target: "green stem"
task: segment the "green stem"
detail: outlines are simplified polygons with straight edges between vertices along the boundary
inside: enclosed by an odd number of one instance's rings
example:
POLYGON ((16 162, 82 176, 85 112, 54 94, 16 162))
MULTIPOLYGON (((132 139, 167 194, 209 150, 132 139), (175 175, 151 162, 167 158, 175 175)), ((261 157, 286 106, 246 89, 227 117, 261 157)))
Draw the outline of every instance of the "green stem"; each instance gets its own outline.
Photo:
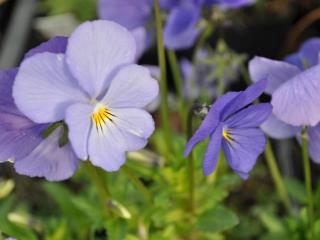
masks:
MULTIPOLYGON (((189 208, 192 218, 195 212, 195 198, 194 194, 195 182, 195 177, 194 160, 193 153, 191 152, 188 157, 188 170, 189 174, 188 178, 189 182, 189 208)), ((193 118, 195 109, 199 108, 197 107, 199 106, 193 105, 190 110, 188 114, 187 123, 187 129, 186 131, 187 139, 190 139, 192 135, 193 131, 193 118)))
POLYGON ((86 163, 86 167, 98 191, 99 196, 100 200, 100 203, 102 207, 103 210, 104 208, 106 212, 109 212, 110 209, 107 207, 107 203, 110 198, 110 194, 106 184, 105 180, 101 174, 96 167, 92 165, 88 160, 86 163))
POLYGON ((286 189, 279 169, 272 149, 271 144, 269 140, 267 140, 265 151, 265 156, 269 170, 270 170, 271 176, 276 187, 276 189, 280 198, 283 203, 288 212, 291 208, 291 206, 287 190, 286 189))
POLYGON ((160 107, 162 123, 163 129, 164 129, 165 139, 166 142, 170 142, 167 145, 167 155, 169 152, 169 148, 171 139, 171 133, 169 123, 169 118, 168 95, 168 91, 166 75, 166 67, 165 52, 163 42, 163 37, 162 24, 159 4, 158 0, 154 0, 154 6, 156 26, 157 38, 157 43, 158 59, 161 72, 160 81, 160 88, 161 100, 160 107))
POLYGON ((167 50, 167 53, 172 72, 173 76, 174 84, 177 92, 179 104, 179 112, 180 118, 182 125, 184 131, 186 127, 186 116, 187 118, 186 112, 187 112, 185 108, 186 108, 183 94, 183 85, 181 73, 179 65, 175 52, 172 50, 167 50))
POLYGON ((140 179, 136 177, 136 176, 131 170, 131 169, 124 165, 121 169, 132 182, 137 189, 142 193, 145 199, 149 202, 152 200, 152 197, 149 191, 146 187, 140 180, 140 179))
POLYGON ((309 157, 308 146, 307 128, 305 127, 304 127, 301 134, 302 144, 302 154, 304 169, 305 181, 305 185, 307 193, 308 201, 308 213, 309 221, 311 232, 311 239, 313 240, 315 239, 314 230, 314 220, 313 211, 314 213, 313 200, 312 186, 311 175, 311 170, 309 157))

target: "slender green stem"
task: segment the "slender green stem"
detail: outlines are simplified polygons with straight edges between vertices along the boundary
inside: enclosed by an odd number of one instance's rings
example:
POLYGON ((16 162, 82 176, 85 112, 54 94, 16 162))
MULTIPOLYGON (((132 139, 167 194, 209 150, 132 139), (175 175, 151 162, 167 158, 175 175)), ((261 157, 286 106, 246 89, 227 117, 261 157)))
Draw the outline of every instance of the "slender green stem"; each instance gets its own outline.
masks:
POLYGON ((140 180, 131 170, 131 169, 124 165, 121 169, 132 182, 137 189, 142 193, 144 197, 147 201, 151 201, 152 199, 151 193, 149 191, 146 187, 140 180))
POLYGON ((308 214, 311 233, 311 239, 313 240, 315 239, 314 228, 314 220, 313 211, 314 213, 313 200, 312 186, 311 175, 311 170, 309 157, 308 146, 307 128, 305 127, 304 127, 301 134, 302 144, 302 154, 304 169, 305 181, 305 185, 307 193, 308 201, 308 214))
POLYGON ((265 156, 269 170, 270 170, 271 176, 276 187, 276 189, 281 200, 284 206, 287 210, 288 212, 291 208, 291 206, 287 190, 286 189, 279 169, 273 152, 271 144, 269 140, 267 140, 265 151, 265 156))
POLYGON ((172 72, 174 82, 178 97, 179 105, 179 113, 182 126, 185 131, 186 125, 186 119, 187 117, 186 112, 186 107, 183 94, 183 85, 181 73, 179 66, 179 65, 175 52, 172 50, 168 50, 167 53, 172 72))
MULTIPOLYGON (((169 118, 168 95, 168 90, 167 83, 165 52, 163 42, 163 37, 162 24, 159 4, 158 0, 154 0, 155 21, 156 21, 157 43, 158 59, 161 72, 160 87, 161 100, 160 107, 162 122, 163 130, 164 128, 165 140, 167 142, 169 142, 166 146, 170 146, 170 141, 172 140, 171 135, 171 133, 169 123, 169 118)), ((168 154, 169 150, 169 147, 168 147, 167 152, 168 154)))
MULTIPOLYGON (((192 216, 194 215, 195 211, 195 196, 194 192, 195 186, 195 175, 194 162, 194 158, 192 153, 190 153, 188 157, 188 166, 189 178, 188 176, 189 184, 189 207, 191 215, 192 216)), ((200 106, 196 105, 193 105, 190 110, 188 114, 187 123, 187 128, 186 132, 187 138, 188 140, 192 136, 193 130, 193 118, 195 109, 196 109, 200 106)))
POLYGON ((97 188, 100 200, 100 205, 101 203, 102 209, 106 209, 106 212, 109 211, 108 206, 107 208, 107 203, 110 198, 110 194, 106 183, 105 180, 101 174, 96 167, 92 165, 88 160, 86 163, 86 167, 90 175, 90 176, 96 187, 97 188))

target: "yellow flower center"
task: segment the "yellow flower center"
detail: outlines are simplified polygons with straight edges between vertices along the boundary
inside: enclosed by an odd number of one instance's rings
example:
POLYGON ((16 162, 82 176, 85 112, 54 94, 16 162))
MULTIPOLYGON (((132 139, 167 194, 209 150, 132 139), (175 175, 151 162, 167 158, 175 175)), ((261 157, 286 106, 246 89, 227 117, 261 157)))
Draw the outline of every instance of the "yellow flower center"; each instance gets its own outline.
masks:
POLYGON ((106 125, 107 121, 111 121, 112 123, 112 117, 114 117, 114 115, 103 105, 99 104, 97 106, 92 114, 92 120, 96 127, 97 131, 101 130, 102 133, 103 131, 103 130, 106 125))
POLYGON ((224 138, 228 141, 233 141, 233 139, 227 129, 223 129, 223 130, 222 134, 224 138))

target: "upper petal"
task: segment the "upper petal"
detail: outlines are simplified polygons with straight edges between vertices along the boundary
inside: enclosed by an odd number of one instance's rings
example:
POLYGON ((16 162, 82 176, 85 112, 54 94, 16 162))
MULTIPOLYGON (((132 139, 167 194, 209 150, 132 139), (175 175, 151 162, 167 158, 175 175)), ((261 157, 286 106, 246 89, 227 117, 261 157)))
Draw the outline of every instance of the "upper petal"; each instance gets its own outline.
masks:
POLYGON ((208 144, 207 148, 202 165, 203 172, 205 176, 209 176, 215 169, 219 156, 219 152, 221 147, 222 135, 222 130, 223 126, 221 123, 215 130, 211 137, 210 141, 208 144))
POLYGON ((89 93, 92 98, 98 97, 106 88, 109 84, 113 73, 117 70, 117 68, 125 64, 131 63, 135 60, 136 52, 136 46, 134 38, 130 32, 120 25, 110 21, 100 20, 89 22, 83 23, 74 31, 69 39, 66 54, 66 59, 70 70, 82 88, 89 93))
POLYGON ((0 70, 0 111, 3 112, 15 114, 21 114, 20 111, 16 108, 12 95, 12 87, 18 70, 16 69, 12 69, 8 70, 0 70))
POLYGON ((78 166, 79 161, 73 152, 70 145, 68 144, 62 147, 58 146, 59 139, 62 133, 62 129, 61 127, 57 129, 40 143, 32 152, 25 157, 21 159, 17 159, 14 164, 14 166, 17 172, 31 177, 44 177, 50 181, 57 181, 64 180, 72 176, 76 170, 78 166))
POLYGON ((294 136, 298 133, 302 131, 300 127, 295 127, 291 125, 285 123, 280 120, 273 114, 272 114, 262 123, 261 128, 266 134, 272 138, 279 139, 284 139, 289 138, 294 136))
POLYGON ((229 116, 235 113, 239 110, 243 108, 251 103, 263 93, 267 85, 267 80, 263 79, 255 83, 250 86, 245 90, 241 92, 231 101, 227 104, 223 110, 221 118, 223 120, 227 119, 229 116))
POLYGON ((118 23, 131 30, 132 29, 145 25, 146 22, 150 16, 152 11, 152 5, 150 0, 99 0, 98 10, 100 19, 110 20, 118 23))
POLYGON ((288 56, 285 60, 290 63, 294 64, 300 68, 300 69, 304 69, 307 67, 311 67, 319 63, 320 43, 320 38, 311 38, 304 42, 298 53, 292 54, 288 56))
POLYGON ((131 65, 121 68, 114 78, 113 78, 109 88, 105 96, 102 101, 104 103, 111 108, 120 108, 127 107, 142 108, 149 104, 153 100, 157 97, 159 89, 158 82, 152 78, 148 68, 136 65, 131 65))
POLYGON ((260 129, 256 128, 245 128, 243 129, 228 129, 228 133, 229 133, 232 140, 228 141, 224 139, 222 142, 223 149, 227 160, 231 167, 238 175, 244 179, 246 179, 249 173, 255 164, 258 157, 263 151, 266 143, 265 137, 263 133, 260 129))
POLYGON ((273 60, 267 58, 259 57, 254 57, 249 63, 249 70, 250 76, 253 82, 256 82, 262 79, 267 79, 268 83, 265 91, 270 94, 271 94, 281 85, 296 75, 300 73, 299 68, 293 65, 289 64, 285 62, 273 60))
POLYGON ((189 5, 184 5, 176 8, 172 10, 168 18, 166 25, 164 29, 164 42, 165 46, 171 49, 179 49, 188 48, 192 46, 196 39, 200 31, 196 28, 200 15, 200 9, 192 4, 187 4, 189 5))
POLYGON ((320 105, 320 65, 317 65, 301 73, 293 78, 289 81, 285 83, 280 87, 273 93, 271 103, 273 107, 273 111, 274 115, 284 122, 295 126, 299 126, 308 125, 315 126, 320 120, 320 113, 319 109, 320 105))
POLYGON ((59 53, 65 53, 67 44, 68 42, 68 37, 61 36, 57 36, 45 42, 30 50, 25 54, 24 59, 31 57, 36 54, 44 52, 59 53))
POLYGON ((215 129, 218 125, 220 121, 220 115, 225 106, 238 96, 239 93, 234 92, 230 92, 226 94, 217 99, 217 100, 210 109, 207 115, 195 133, 188 142, 185 148, 184 152, 184 156, 187 156, 191 151, 194 147, 196 145, 201 141, 202 141, 211 135, 211 134, 215 129))
POLYGON ((233 115, 224 122, 230 127, 233 128, 246 128, 257 127, 265 121, 268 117, 271 114, 272 110, 271 104, 267 103, 260 103, 262 104, 258 104, 250 106, 240 111, 233 115))
POLYGON ((64 63, 64 54, 40 53, 23 61, 16 77, 13 89, 13 96, 16 104, 20 111, 36 123, 45 123, 58 121, 63 119, 66 111, 67 107, 76 102, 86 101, 88 99, 73 79, 64 63))

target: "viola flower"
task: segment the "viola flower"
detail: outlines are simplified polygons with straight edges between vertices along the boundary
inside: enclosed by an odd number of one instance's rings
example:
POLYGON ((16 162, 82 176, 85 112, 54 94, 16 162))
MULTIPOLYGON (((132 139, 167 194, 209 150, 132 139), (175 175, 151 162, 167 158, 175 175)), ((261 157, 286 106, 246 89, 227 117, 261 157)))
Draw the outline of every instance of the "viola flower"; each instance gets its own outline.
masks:
POLYGON ((77 156, 81 159, 85 160, 89 159, 95 166, 99 166, 107 171, 117 171, 125 161, 125 152, 141 149, 147 144, 147 140, 154 130, 154 123, 151 115, 142 109, 158 95, 158 83, 150 75, 148 69, 134 64, 136 49, 135 41, 131 33, 120 25, 109 21, 99 20, 91 22, 85 22, 74 31, 68 40, 65 54, 43 53, 37 54, 23 61, 17 75, 13 89, 14 102, 22 112, 33 121, 40 124, 64 120, 68 124, 69 134, 69 140, 77 156))
POLYGON ((205 176, 210 175, 215 169, 217 162, 220 149, 222 147, 227 160, 232 169, 243 179, 247 179, 249 173, 255 164, 257 158, 264 150, 266 140, 264 134, 258 127, 271 113, 272 108, 270 104, 266 103, 251 105, 250 104, 263 93, 268 81, 262 80, 252 85, 242 92, 229 92, 221 97, 214 103, 200 127, 192 137, 187 144, 184 153, 186 157, 196 145, 210 136, 210 141, 207 148, 203 162, 203 172, 205 176))
POLYGON ((317 77, 320 71, 320 66, 317 61, 320 51, 320 38, 312 38, 304 43, 298 52, 290 55, 284 59, 287 62, 277 61, 260 57, 256 57, 249 62, 249 70, 252 81, 258 81, 264 78, 268 78, 268 85, 265 92, 272 95, 272 102, 274 109, 277 109, 277 114, 273 113, 261 126, 266 134, 273 138, 280 139, 284 139, 298 135, 301 131, 301 126, 305 125, 309 126, 307 131, 309 139, 309 153, 314 162, 320 163, 320 143, 319 139, 320 129, 320 124, 317 124, 317 102, 319 102, 317 95, 317 86, 320 79, 317 77), (283 121, 279 119, 279 112, 281 117, 285 113, 283 121), (289 110, 283 107, 288 104, 289 110), (304 112, 309 112, 314 113, 310 115, 304 112), (282 114, 280 109, 285 110, 282 114), (305 71, 306 67, 311 67, 305 71), (299 104, 295 103, 299 100, 299 104), (293 114, 297 114, 294 118, 293 114), (291 102, 292 98, 295 100, 291 102), (310 126, 315 124, 315 126, 310 126), (289 115, 290 117, 288 122, 289 115))
MULTIPOLYGON (((38 124, 33 122, 21 113, 15 105, 12 96, 12 88, 18 69, 0 70, 0 162, 4 162, 10 159, 14 161, 14 168, 18 173, 33 177, 44 177, 48 180, 55 181, 66 179, 73 175, 77 168, 79 161, 69 144, 59 147, 59 141, 63 132, 63 127, 56 128, 48 137, 44 138, 43 133, 49 126, 49 124, 38 124)), ((26 59, 38 53, 45 52, 63 52, 67 43, 67 39, 63 37, 56 37, 44 43, 28 52, 25 56, 26 59)))

